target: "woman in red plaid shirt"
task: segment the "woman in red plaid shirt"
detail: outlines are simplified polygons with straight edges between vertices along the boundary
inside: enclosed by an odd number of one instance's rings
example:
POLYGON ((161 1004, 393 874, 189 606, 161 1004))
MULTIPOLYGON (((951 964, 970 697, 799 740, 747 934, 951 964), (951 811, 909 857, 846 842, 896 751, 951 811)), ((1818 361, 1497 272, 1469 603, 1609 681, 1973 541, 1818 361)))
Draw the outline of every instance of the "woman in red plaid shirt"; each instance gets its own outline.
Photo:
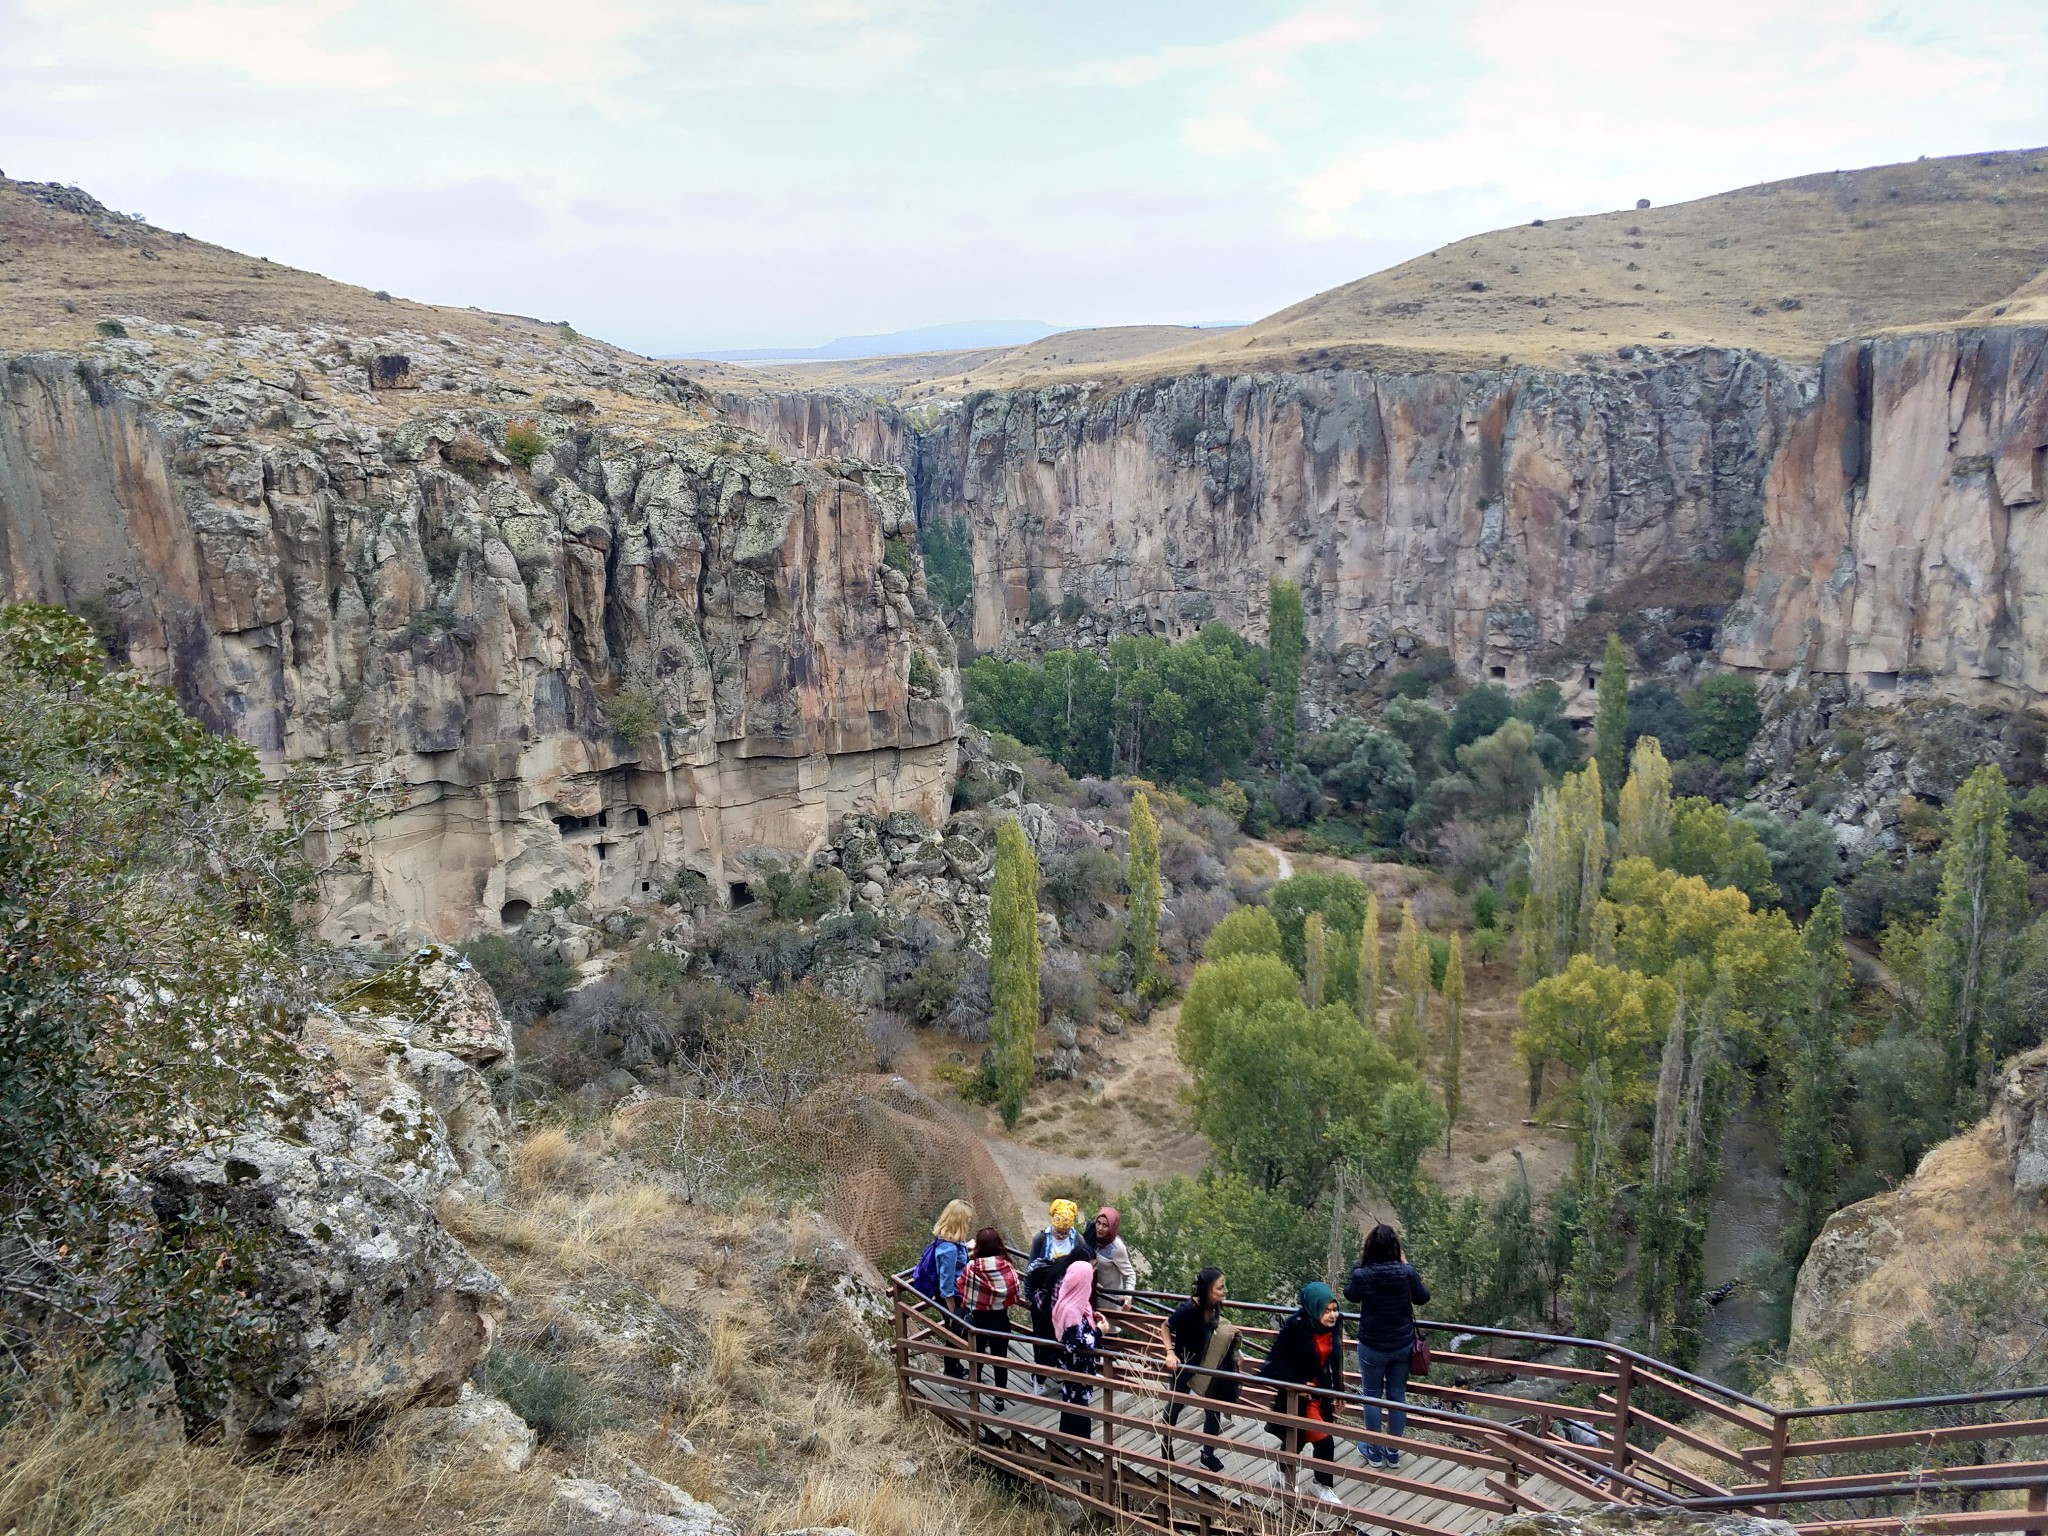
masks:
MULTIPOLYGON (((1000 1232, 994 1227, 984 1227, 975 1235, 970 1262, 963 1267, 956 1287, 962 1310, 967 1313, 975 1335, 976 1352, 996 1358, 992 1376, 998 1390, 1007 1388, 1009 1375, 1006 1363, 1011 1354, 1009 1309, 1021 1300, 1021 1285, 1000 1232)), ((1005 1412, 1005 1398, 994 1398, 993 1412, 1005 1412)), ((979 1381, 980 1367, 977 1362, 974 1374, 979 1381)))

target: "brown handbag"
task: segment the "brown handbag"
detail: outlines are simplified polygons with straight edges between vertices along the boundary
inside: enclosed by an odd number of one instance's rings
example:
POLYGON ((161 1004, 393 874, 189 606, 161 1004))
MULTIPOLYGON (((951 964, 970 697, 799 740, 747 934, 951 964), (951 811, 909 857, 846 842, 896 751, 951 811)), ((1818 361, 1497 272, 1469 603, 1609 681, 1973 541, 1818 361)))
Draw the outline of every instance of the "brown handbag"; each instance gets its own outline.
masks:
POLYGON ((1426 1336, 1419 1327, 1415 1329, 1410 1352, 1410 1365, 1409 1374, 1411 1378, 1427 1376, 1433 1362, 1432 1352, 1426 1336))

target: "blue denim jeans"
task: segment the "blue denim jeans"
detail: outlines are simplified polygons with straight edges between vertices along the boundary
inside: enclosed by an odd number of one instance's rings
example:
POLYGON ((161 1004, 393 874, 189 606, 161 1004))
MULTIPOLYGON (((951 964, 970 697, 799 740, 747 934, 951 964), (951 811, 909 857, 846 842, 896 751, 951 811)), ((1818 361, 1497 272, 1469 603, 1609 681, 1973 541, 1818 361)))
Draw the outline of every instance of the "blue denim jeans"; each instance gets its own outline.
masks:
MULTIPOLYGON (((1404 1403, 1410 1367, 1410 1350, 1404 1347, 1397 1351, 1380 1351, 1360 1341, 1357 1348, 1361 1395, 1369 1399, 1380 1398, 1393 1403, 1404 1403)), ((1382 1409, 1369 1400, 1363 1408, 1367 1431, 1380 1432, 1382 1425, 1382 1409)), ((1388 1412, 1389 1432, 1398 1438, 1405 1434, 1406 1416, 1403 1408, 1395 1407, 1388 1412)))

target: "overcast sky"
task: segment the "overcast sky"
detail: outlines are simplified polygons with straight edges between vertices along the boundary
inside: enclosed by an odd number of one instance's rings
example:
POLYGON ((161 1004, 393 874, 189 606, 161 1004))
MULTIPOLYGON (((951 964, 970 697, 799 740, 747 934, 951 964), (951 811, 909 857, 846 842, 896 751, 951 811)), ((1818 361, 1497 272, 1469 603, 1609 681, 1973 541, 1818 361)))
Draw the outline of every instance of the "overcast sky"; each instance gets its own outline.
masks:
POLYGON ((1036 319, 1059 325, 1247 320, 1455 237, 1541 215, 1681 200, 1764 179, 1898 159, 2048 143, 2048 3, 2037 0, 681 0, 0 0, 0 168, 11 176, 76 183, 117 207, 216 242, 405 296, 558 318, 647 353, 790 344, 967 319, 1036 319))

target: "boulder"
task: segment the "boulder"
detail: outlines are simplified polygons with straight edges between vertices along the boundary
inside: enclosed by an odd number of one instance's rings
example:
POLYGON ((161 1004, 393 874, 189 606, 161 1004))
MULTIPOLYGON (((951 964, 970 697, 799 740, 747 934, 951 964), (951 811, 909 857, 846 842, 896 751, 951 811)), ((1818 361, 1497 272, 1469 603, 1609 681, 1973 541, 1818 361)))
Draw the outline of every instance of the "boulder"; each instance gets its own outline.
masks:
POLYGON ((455 1403, 417 1407, 398 1417, 391 1430, 419 1454, 434 1461, 486 1463, 516 1474, 530 1466, 538 1443, 537 1433, 507 1404, 464 1381, 455 1403))
POLYGON ((158 1223, 217 1218, 258 1239, 256 1300, 282 1322, 275 1353, 255 1379, 238 1387, 226 1419, 233 1437, 261 1441, 381 1417, 418 1404, 454 1404, 463 1384, 485 1356, 508 1301, 504 1286, 442 1228, 428 1205, 388 1177, 326 1152, 255 1132, 211 1153, 174 1162, 152 1180, 151 1204, 158 1223))
POLYGON ((2038 1206, 2048 1195, 2048 1046, 2042 1046, 2013 1059, 2002 1074, 1992 1105, 1992 1119, 2001 1149, 2011 1159, 2013 1192, 2021 1201, 2038 1206))
POLYGON ((557 1478, 554 1487, 555 1502, 569 1522, 564 1531, 594 1531, 632 1533, 636 1536, 737 1536, 734 1524, 715 1508, 680 1489, 640 1472, 630 1493, 606 1483, 580 1478, 557 1478))

